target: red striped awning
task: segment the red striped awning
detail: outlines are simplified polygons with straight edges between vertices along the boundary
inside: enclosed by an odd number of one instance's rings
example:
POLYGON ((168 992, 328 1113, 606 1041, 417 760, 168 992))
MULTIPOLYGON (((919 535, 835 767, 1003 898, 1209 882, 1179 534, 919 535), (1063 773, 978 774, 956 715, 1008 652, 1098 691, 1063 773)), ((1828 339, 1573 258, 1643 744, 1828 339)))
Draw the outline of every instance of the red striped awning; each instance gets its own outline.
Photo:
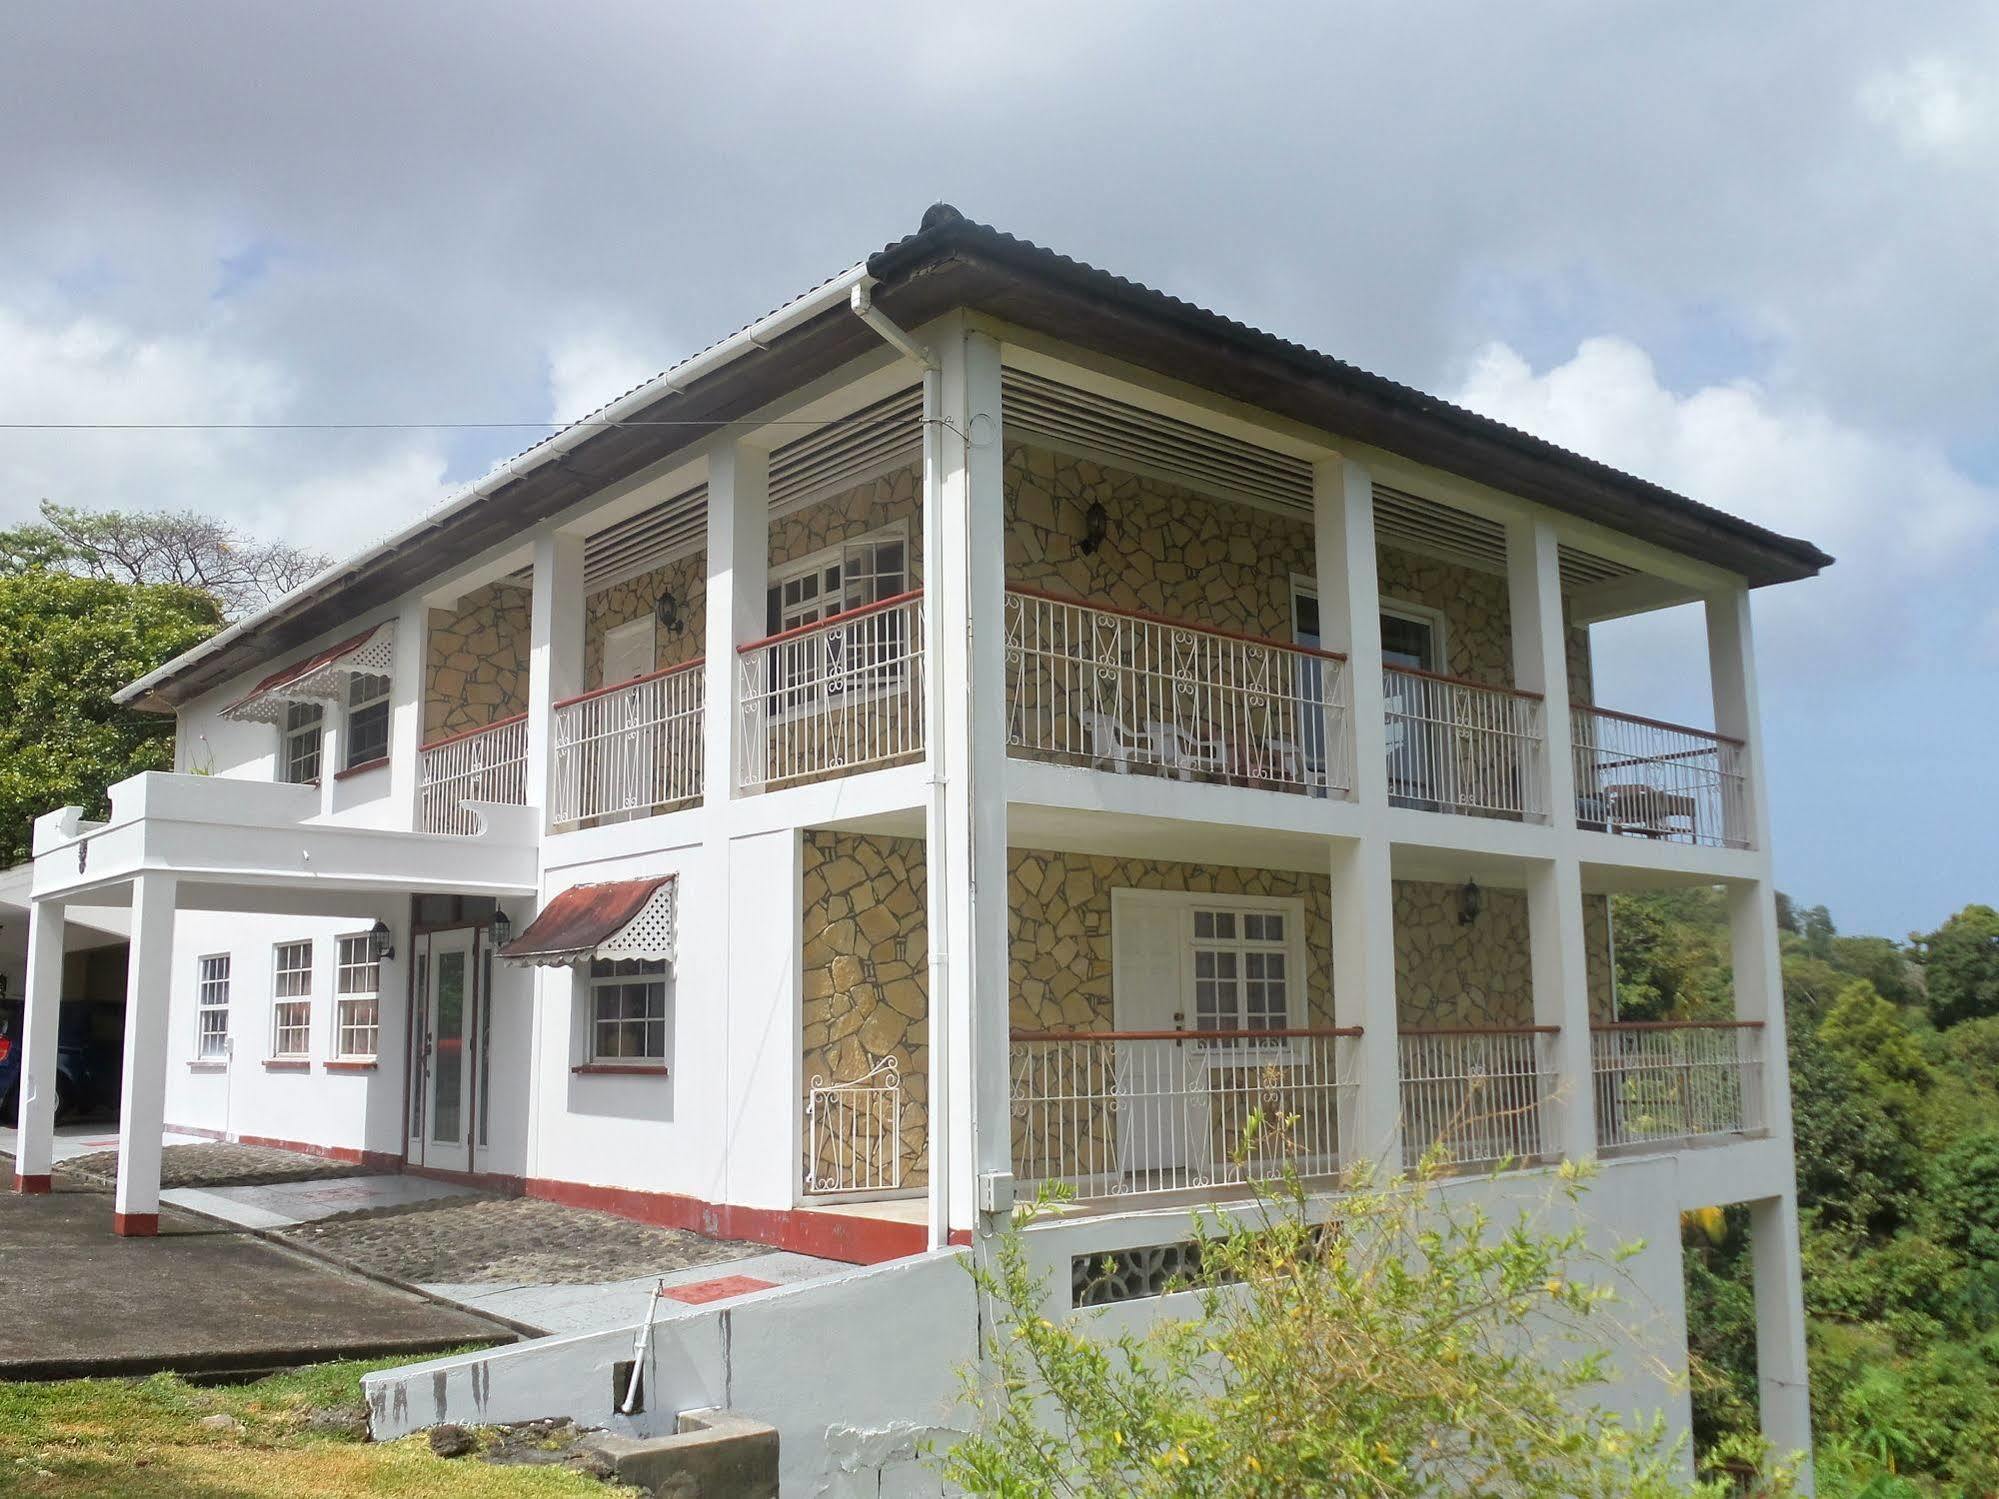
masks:
POLYGON ((252 691, 223 710, 223 716, 238 720, 280 722, 289 705, 303 701, 340 701, 345 695, 349 678, 356 673, 386 674, 392 667, 393 632, 386 621, 264 678, 252 691))
POLYGON ((637 959, 670 961, 674 958, 676 876, 666 875, 629 880, 577 885, 554 896, 520 935, 498 951, 502 959, 523 966, 567 966, 599 959, 637 959))

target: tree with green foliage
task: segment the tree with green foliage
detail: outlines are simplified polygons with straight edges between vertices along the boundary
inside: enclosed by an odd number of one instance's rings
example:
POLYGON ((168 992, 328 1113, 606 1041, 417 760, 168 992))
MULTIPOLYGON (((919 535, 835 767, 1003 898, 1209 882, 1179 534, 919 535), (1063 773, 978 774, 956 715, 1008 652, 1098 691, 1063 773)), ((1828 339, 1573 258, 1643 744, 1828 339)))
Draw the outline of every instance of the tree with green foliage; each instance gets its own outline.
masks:
MULTIPOLYGON (((1045 1288, 1018 1227, 999 1241, 990 1266, 974 1273, 995 1314, 985 1367, 967 1373, 967 1397, 980 1415, 973 1434, 943 1455, 944 1477, 974 1496, 1032 1496, 1544 1496, 1658 1499, 1683 1493, 1678 1460, 1658 1425, 1632 1426, 1599 1402, 1612 1380, 1619 1261, 1636 1247, 1603 1254, 1591 1248, 1579 1213, 1587 1171, 1564 1167, 1545 1210, 1500 1223, 1421 1176, 1380 1185, 1354 1180, 1330 1222, 1318 1221, 1295 1180, 1261 1192, 1250 1212, 1196 1216, 1191 1316, 1162 1315, 1146 1333, 1111 1336, 1089 1315, 1058 1320, 1044 1314, 1045 1288)), ((1786 1476, 1757 1492, 1786 1492, 1786 1476)))
POLYGON ((1934 932, 1911 937, 1915 957, 1923 972, 1930 1015, 1940 1030, 1975 1018, 1999 1015, 1999 909, 1975 903, 1960 910, 1934 932))
POLYGON ((193 589, 172 585, 123 584, 37 568, 0 576, 0 865, 28 857, 34 817, 73 803, 101 816, 110 784, 144 770, 171 768, 173 753, 173 720, 121 708, 111 701, 115 691, 207 637, 222 621, 216 600, 193 589))

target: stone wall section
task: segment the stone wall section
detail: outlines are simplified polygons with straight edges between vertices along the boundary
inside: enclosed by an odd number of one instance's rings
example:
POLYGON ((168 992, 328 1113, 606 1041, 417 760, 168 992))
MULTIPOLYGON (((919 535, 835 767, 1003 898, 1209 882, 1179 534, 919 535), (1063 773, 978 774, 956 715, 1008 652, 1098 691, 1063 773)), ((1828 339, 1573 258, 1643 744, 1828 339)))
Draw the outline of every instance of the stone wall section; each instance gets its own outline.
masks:
POLYGON ((705 655, 706 551, 699 551, 593 593, 585 602, 584 681, 587 689, 603 686, 605 636, 610 630, 638 619, 654 617, 654 670, 662 670, 705 655), (662 595, 671 595, 678 603, 683 628, 675 632, 656 622, 656 605, 662 595))
POLYGON ((920 469, 911 465, 772 519, 767 563, 773 574, 814 554, 902 522, 906 527, 911 586, 919 586, 922 569, 922 510, 920 469))
POLYGON ((455 611, 432 609, 428 616, 423 737, 426 742, 486 725, 526 711, 528 698, 528 662, 530 639, 530 589, 496 581, 466 595, 455 611))

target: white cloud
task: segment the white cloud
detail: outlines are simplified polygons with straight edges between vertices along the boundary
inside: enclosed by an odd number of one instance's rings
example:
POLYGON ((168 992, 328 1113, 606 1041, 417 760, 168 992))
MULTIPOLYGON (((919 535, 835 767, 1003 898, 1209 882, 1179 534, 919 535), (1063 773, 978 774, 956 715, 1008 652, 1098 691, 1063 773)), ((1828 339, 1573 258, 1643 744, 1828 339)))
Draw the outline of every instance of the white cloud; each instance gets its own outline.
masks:
POLYGON ((566 337, 550 348, 547 360, 551 418, 558 422, 572 421, 587 415, 659 373, 671 361, 633 351, 611 335, 599 332, 566 337))
POLYGON ((1812 540, 1840 561, 1818 582, 1773 590, 1759 605, 1770 650, 1820 660, 1835 641, 1853 659, 1887 660, 1905 642, 1907 610, 1917 595, 1932 605, 1975 579, 1999 531, 1999 491, 1971 480, 1935 449, 1848 426, 1808 402, 1782 399, 1748 381, 1713 385, 1683 396, 1664 387, 1647 352, 1618 337, 1586 339, 1568 361, 1539 373, 1503 343, 1480 352, 1453 399, 1496 418, 1778 531, 1812 540))
POLYGON ((1900 68, 1872 75, 1862 85, 1858 96, 1862 110, 1872 119, 1890 129, 1910 154, 1956 158, 1985 130, 1992 118, 1990 91, 1956 61, 1932 57, 1915 59, 1900 68))

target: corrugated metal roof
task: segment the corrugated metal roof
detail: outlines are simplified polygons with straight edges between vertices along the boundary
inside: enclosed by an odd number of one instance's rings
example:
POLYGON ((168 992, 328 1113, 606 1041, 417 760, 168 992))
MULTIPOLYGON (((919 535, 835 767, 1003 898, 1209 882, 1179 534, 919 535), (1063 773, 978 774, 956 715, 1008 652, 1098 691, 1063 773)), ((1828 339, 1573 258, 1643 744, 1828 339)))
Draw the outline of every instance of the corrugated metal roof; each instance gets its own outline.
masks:
POLYGON ((516 964, 548 966, 585 962, 613 943, 645 915, 657 895, 672 888, 676 876, 668 875, 630 880, 576 885, 554 896, 518 937, 499 950, 499 956, 516 964))

